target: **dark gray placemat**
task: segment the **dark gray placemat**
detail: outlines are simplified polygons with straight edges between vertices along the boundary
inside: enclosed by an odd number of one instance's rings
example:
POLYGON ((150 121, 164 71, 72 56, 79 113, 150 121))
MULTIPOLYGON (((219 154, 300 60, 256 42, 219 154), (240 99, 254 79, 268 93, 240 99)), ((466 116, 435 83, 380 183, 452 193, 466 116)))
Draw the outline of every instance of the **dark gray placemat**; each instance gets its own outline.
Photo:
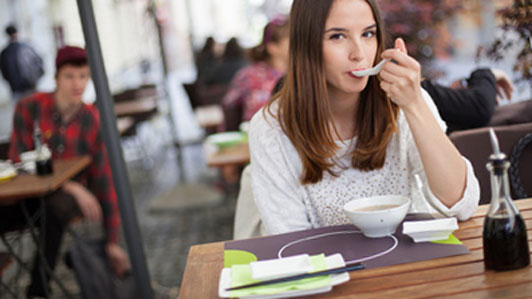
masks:
MULTIPOLYGON (((360 233, 346 233, 335 235, 325 236, 301 242, 288 247, 282 253, 283 257, 306 253, 311 255, 323 253, 327 255, 340 253, 346 262, 374 255, 392 247, 396 241, 389 237, 369 239, 360 233)), ((387 254, 364 262, 367 269, 421 261, 471 253, 466 246, 454 244, 442 244, 430 242, 414 243, 411 238, 406 235, 402 234, 402 223, 394 235, 398 241, 397 247, 387 254)), ((354 225, 341 225, 295 232, 251 239, 230 241, 225 243, 225 250, 242 250, 254 254, 260 260, 278 258, 278 253, 282 247, 291 242, 322 234, 340 232, 359 231, 354 225)))

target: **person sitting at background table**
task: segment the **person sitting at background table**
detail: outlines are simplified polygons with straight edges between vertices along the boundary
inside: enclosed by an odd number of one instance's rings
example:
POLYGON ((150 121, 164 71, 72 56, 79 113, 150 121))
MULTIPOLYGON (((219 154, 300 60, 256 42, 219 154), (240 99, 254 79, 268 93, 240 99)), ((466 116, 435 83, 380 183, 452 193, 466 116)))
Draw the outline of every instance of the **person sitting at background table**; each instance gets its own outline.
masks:
MULTIPOLYGON (((16 105, 9 152, 9 158, 15 162, 20 161, 20 154, 34 149, 33 134, 35 121, 39 124, 43 140, 50 148, 53 159, 88 155, 92 156, 92 163, 76 179, 65 183, 61 189, 46 199, 46 222, 39 228, 45 235, 44 252, 47 264, 54 270, 64 230, 71 220, 79 215, 90 221, 98 222, 103 220, 106 231, 107 239, 106 252, 111 266, 117 275, 121 276, 130 268, 129 261, 126 253, 118 244, 119 227, 120 223, 115 191, 105 147, 101 136, 99 114, 95 106, 82 103, 82 96, 90 78, 90 72, 85 50, 79 47, 67 46, 58 50, 56 61, 56 91, 51 93, 35 93, 23 99, 16 105)), ((15 227, 23 218, 20 205, 25 205, 32 215, 39 211, 40 201, 35 199, 28 199, 18 205, 0 208, 0 219, 9 226, 15 227)), ((39 258, 37 254, 31 276, 32 281, 28 289, 28 296, 45 296, 45 287, 48 283, 49 275, 43 282, 39 269, 39 258)))
POLYGON ((197 78, 196 82, 199 84, 203 83, 204 80, 209 77, 212 71, 217 63, 218 59, 215 52, 216 43, 213 37, 208 37, 205 41, 204 45, 200 52, 195 56, 195 62, 197 70, 197 78))
POLYGON ((255 113, 265 105, 277 80, 286 72, 286 68, 288 64, 288 22, 285 17, 276 17, 266 25, 263 32, 263 39, 261 43, 255 47, 251 49, 250 53, 252 64, 240 70, 231 81, 230 86, 225 95, 222 103, 225 109, 239 109, 243 112, 240 120, 227 120, 233 122, 238 121, 238 123, 245 121, 249 121, 255 113))
MULTIPOLYGON (((255 113, 263 107, 267 102, 276 83, 285 73, 288 62, 288 21, 283 15, 275 18, 264 27, 263 34, 263 39, 261 43, 250 50, 250 56, 252 64, 245 67, 237 72, 230 84, 228 89, 225 94, 222 101, 225 122, 220 130, 230 131, 239 130, 239 126, 242 122, 249 121, 255 113)), ((221 168, 223 178, 226 183, 231 184, 235 184, 239 181, 240 172, 238 168, 233 166, 226 166, 221 168)))
POLYGON ((228 85, 239 70, 248 65, 248 61, 243 48, 239 45, 238 40, 233 36, 226 44, 222 55, 221 60, 213 69, 211 74, 206 78, 204 83, 208 86, 215 85, 228 85))
POLYGON ((468 219, 477 208, 479 199, 479 185, 469 161, 462 157, 445 134, 446 127, 429 95, 420 86, 420 64, 407 54, 403 39, 395 40, 395 49, 384 49, 385 40, 379 8, 374 0, 340 0, 316 1, 294 0, 291 10, 289 65, 286 81, 282 88, 251 121, 249 132, 253 195, 261 218, 267 233, 274 234, 325 226, 350 223, 342 211, 343 205, 352 199, 376 195, 395 194, 405 195, 413 200, 409 212, 431 212, 424 196, 417 190, 414 177, 417 173, 440 208, 462 220, 468 219), (379 76, 357 77, 351 74, 353 70, 370 68, 383 59, 395 60, 386 62, 379 76))
POLYGON ((448 127, 447 132, 448 134, 454 131, 470 129, 481 127, 488 125, 497 106, 500 98, 505 97, 511 100, 512 95, 514 88, 512 81, 504 71, 493 68, 480 68, 473 71, 467 79, 454 81, 450 87, 443 86, 430 80, 422 80, 421 85, 431 96, 442 118, 446 123, 448 127))

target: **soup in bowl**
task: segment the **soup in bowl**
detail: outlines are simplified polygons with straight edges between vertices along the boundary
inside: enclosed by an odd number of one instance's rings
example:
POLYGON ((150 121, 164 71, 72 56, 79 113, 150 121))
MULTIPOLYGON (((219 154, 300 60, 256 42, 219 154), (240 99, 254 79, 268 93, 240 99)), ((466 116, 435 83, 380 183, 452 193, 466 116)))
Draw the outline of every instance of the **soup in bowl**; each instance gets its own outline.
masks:
POLYGON ((356 227, 360 229, 365 236, 372 238, 384 237, 395 232, 398 226, 405 217, 409 209, 411 201, 409 198, 399 195, 385 195, 383 196, 376 196, 356 199, 352 200, 345 204, 343 209, 345 214, 356 227))

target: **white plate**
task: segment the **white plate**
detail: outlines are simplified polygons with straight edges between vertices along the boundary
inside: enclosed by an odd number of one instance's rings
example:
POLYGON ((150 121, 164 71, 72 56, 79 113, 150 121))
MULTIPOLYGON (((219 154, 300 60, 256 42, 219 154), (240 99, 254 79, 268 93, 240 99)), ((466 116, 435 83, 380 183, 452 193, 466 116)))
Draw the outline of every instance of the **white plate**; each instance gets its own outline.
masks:
MULTIPOLYGON (((250 299, 283 298, 305 296, 323 293, 331 291, 332 287, 349 281, 350 277, 348 272, 344 272, 342 273, 330 275, 331 281, 331 285, 319 288, 307 290, 299 290, 289 291, 277 294, 267 295, 258 295, 239 297, 241 298, 250 299)), ((226 291, 225 289, 231 287, 231 268, 224 268, 222 270, 219 282, 219 297, 224 298, 230 298, 230 291, 226 291)), ((328 269, 340 267, 344 267, 345 263, 342 256, 339 254, 335 254, 326 257, 325 259, 328 269)))

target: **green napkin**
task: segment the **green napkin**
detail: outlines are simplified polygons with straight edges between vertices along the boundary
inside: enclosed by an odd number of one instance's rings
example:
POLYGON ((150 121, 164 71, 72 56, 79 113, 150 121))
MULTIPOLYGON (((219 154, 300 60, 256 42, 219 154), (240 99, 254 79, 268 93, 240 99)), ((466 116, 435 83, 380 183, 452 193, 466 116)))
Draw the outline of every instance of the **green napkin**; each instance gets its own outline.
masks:
POLYGON ((230 268, 234 265, 240 264, 244 265, 248 264, 253 261, 257 261, 258 260, 256 256, 252 253, 247 251, 241 250, 224 250, 224 268, 230 268))
MULTIPOLYGON (((254 295, 267 295, 276 294, 288 291, 301 290, 308 290, 328 286, 332 283, 329 274, 325 276, 313 277, 299 280, 280 283, 236 290, 230 292, 230 297, 238 297, 254 295)), ((258 282, 258 280, 254 280, 251 276, 251 269, 249 265, 233 265, 231 268, 231 287, 258 282)), ((314 268, 312 272, 322 271, 327 269, 324 253, 319 255, 310 256, 310 260, 314 268)))
POLYGON ((433 243, 441 244, 458 245, 462 245, 462 242, 456 237, 452 234, 450 234, 448 238, 449 239, 444 240, 430 241, 433 243))

